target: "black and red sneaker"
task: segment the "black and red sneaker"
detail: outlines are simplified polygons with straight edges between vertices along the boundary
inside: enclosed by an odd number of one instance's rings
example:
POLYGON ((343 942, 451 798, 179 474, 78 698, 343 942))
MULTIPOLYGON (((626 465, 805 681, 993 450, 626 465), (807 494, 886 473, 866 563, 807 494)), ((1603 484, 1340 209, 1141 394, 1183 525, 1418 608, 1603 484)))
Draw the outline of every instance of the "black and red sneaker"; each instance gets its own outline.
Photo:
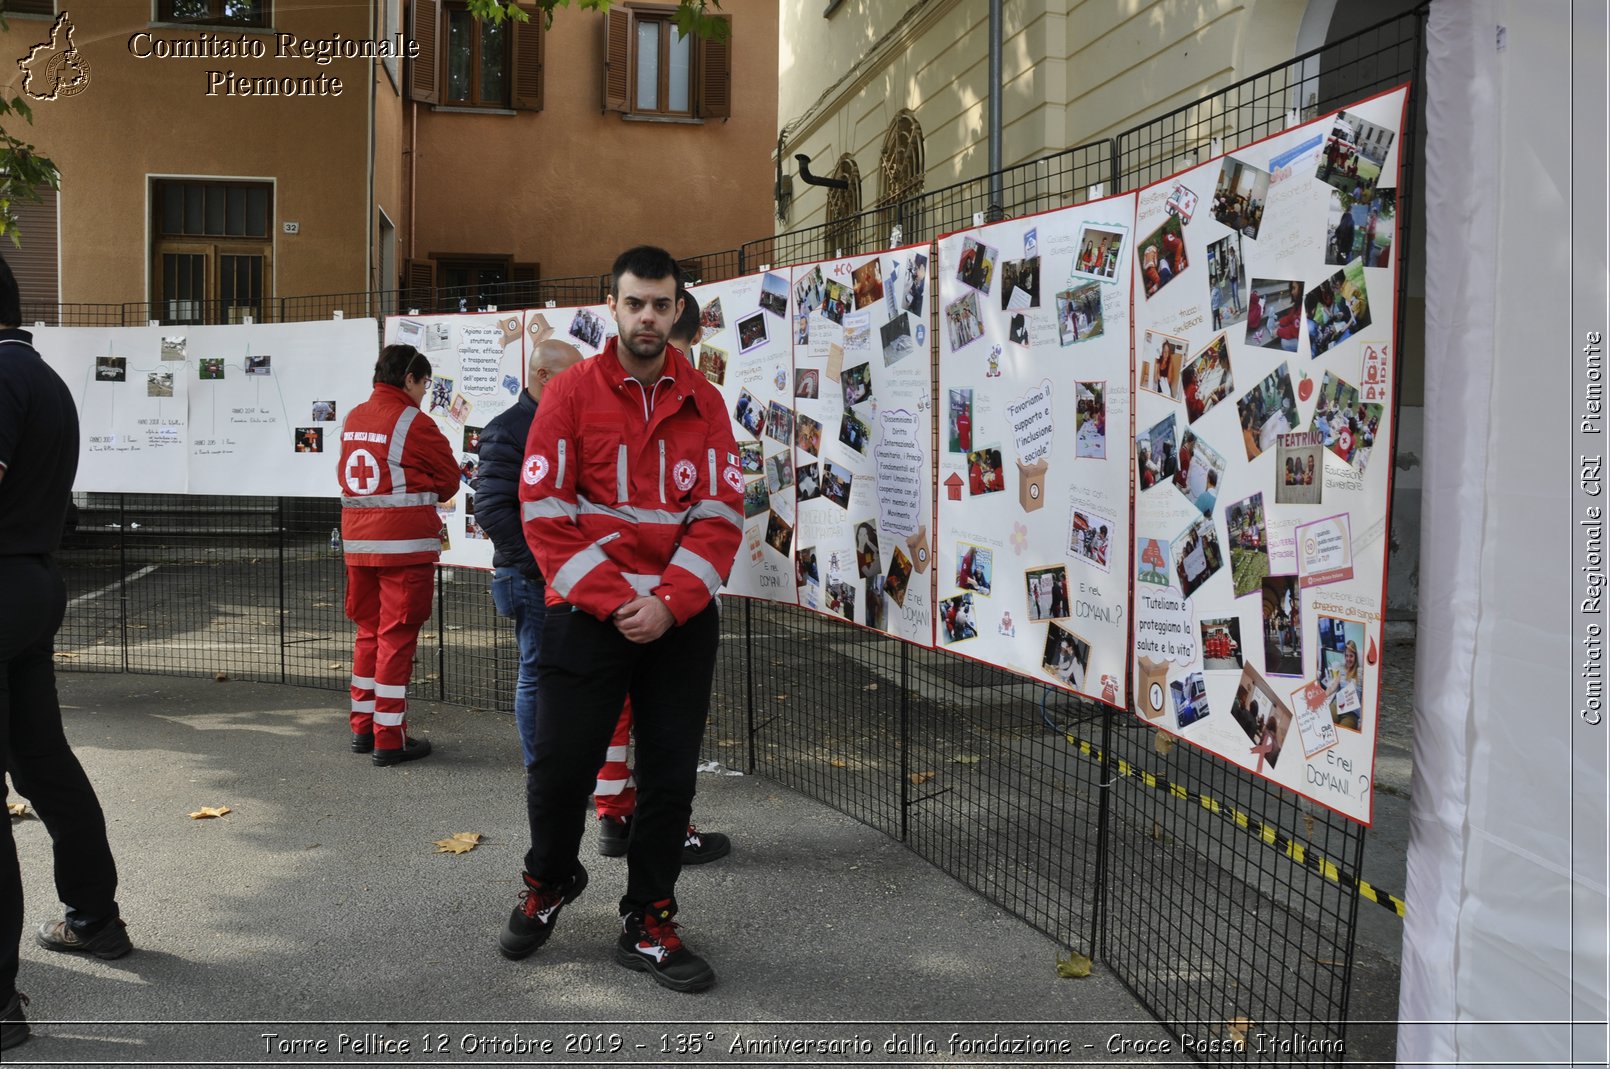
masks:
POLYGON ((682 865, 696 865, 711 862, 727 856, 731 850, 731 842, 727 835, 717 832, 700 832, 691 822, 687 829, 682 855, 682 865))
POLYGON ((647 910, 630 912, 623 919, 623 931, 617 943, 616 960, 629 969, 648 972, 658 984, 672 990, 691 993, 706 990, 715 983, 715 973, 706 961, 689 950, 677 934, 678 925, 671 920, 677 910, 674 900, 668 899, 652 904, 647 910))
POLYGON ((519 960, 528 956, 545 943, 551 934, 562 906, 580 897, 588 882, 588 874, 578 860, 575 874, 563 884, 554 888, 548 888, 527 873, 521 873, 525 886, 504 930, 499 937, 500 953, 512 960, 519 960))

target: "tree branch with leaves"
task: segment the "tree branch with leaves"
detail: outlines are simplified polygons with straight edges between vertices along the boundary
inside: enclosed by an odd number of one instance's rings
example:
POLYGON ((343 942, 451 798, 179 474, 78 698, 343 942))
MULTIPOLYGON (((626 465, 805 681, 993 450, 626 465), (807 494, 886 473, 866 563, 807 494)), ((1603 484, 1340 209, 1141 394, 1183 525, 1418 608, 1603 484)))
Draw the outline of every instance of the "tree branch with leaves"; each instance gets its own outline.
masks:
MULTIPOLYGON (((678 0, 678 7, 672 19, 681 36, 693 35, 702 39, 725 40, 730 32, 729 23, 711 12, 720 10, 720 0, 678 0)), ((546 25, 551 26, 556 8, 572 6, 572 0, 488 0, 467 0, 467 5, 472 14, 484 20, 500 23, 507 19, 519 22, 529 21, 530 13, 524 9, 531 6, 542 11, 546 25)), ((584 11, 608 12, 613 0, 574 0, 575 7, 584 11)))

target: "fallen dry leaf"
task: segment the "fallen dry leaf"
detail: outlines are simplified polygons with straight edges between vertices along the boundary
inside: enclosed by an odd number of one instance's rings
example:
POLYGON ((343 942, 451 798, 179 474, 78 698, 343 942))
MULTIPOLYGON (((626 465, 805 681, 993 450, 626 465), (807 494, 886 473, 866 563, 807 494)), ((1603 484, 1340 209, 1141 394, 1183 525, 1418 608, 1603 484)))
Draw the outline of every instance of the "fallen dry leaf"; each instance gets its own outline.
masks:
POLYGON ((438 852, 454 854, 462 854, 471 851, 481 842, 483 837, 481 833, 460 832, 455 834, 449 839, 439 840, 434 842, 438 852))
POLYGON ((1227 1023, 1227 1029, 1231 1038, 1235 1043, 1238 1050, 1244 1049, 1247 1034, 1254 1023, 1251 1019, 1243 1016, 1238 1016, 1230 1019, 1227 1023))
POLYGON ((25 803, 7 803, 7 811, 9 816, 19 818, 27 816, 27 807, 25 803))
POLYGON ((215 682, 223 683, 229 681, 229 677, 227 673, 223 672, 218 672, 215 676, 215 682))
POLYGON ((929 771, 911 773, 908 778, 913 785, 921 785, 935 778, 936 773, 929 771))
POLYGON ((1163 732, 1156 732, 1154 735, 1153 748, 1156 753, 1166 756, 1174 747, 1176 743, 1174 737, 1163 732))
POLYGON ((834 758, 829 762, 831 767, 838 768, 848 768, 848 763, 844 759, 838 758, 834 758))
POLYGON ((341 663, 332 663, 326 666, 331 670, 339 670, 345 666, 341 663))
POLYGON ((1067 957, 1058 956, 1056 970, 1058 978, 1086 978, 1091 975, 1093 963, 1090 957, 1070 951, 1067 957))
POLYGON ((221 817, 233 811, 227 806, 219 806, 217 807, 203 807, 199 810, 188 815, 192 819, 205 819, 221 817))
POLYGON ((1156 842, 1163 843, 1166 839, 1166 835, 1160 822, 1154 820, 1150 835, 1156 842))
POLYGON ((868 691, 875 691, 879 689, 878 683, 874 682, 868 684, 864 689, 868 691))
POLYGON ((964 765, 976 765, 981 762, 981 758, 975 755, 964 755, 953 758, 954 763, 964 765))
POLYGON ((785 693, 786 694, 780 694, 774 695, 774 700, 783 701, 788 699, 789 695, 785 693))
POLYGON ((1306 835, 1310 838, 1314 838, 1315 826, 1313 815, 1305 813, 1303 816, 1303 821, 1306 835))

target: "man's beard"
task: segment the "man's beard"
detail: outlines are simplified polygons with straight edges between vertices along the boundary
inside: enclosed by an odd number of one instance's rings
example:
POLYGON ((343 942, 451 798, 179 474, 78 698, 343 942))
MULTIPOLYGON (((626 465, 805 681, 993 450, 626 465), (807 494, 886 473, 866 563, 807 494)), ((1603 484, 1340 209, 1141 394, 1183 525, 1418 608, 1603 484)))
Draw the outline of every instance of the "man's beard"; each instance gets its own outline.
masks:
POLYGON ((665 336, 656 335, 652 341, 641 341, 634 335, 621 334, 619 343, 626 348, 634 357, 644 360, 654 360, 661 356, 667 346, 667 340, 665 336))

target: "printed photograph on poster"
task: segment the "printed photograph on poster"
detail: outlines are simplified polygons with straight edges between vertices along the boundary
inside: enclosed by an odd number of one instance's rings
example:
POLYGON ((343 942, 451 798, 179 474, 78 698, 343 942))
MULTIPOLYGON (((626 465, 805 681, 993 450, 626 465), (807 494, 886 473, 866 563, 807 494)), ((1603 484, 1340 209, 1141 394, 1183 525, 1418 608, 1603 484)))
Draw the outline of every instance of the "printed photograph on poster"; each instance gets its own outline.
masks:
POLYGON ((768 408, 765 434, 782 445, 792 445, 794 438, 793 413, 791 409, 777 401, 770 401, 768 408))
POLYGON ((1002 468, 1001 450, 996 446, 973 451, 968 454, 968 486, 970 495, 975 496, 999 492, 1006 488, 1002 468))
POLYGON ((1355 114, 1343 111, 1334 118, 1321 150, 1316 172, 1316 178, 1336 188, 1368 195, 1378 180, 1396 135, 1392 130, 1361 119, 1355 114))
POLYGON ((1105 572, 1109 570, 1108 563, 1110 532, 1117 529, 1116 523, 1111 519, 1085 509, 1074 507, 1071 512, 1069 543, 1069 554, 1105 572))
POLYGON ((426 324, 424 351, 428 353, 442 351, 451 347, 451 334, 449 324, 442 322, 426 324))
POLYGON ((982 336, 983 328, 977 292, 969 291, 945 307, 945 320, 948 340, 952 353, 957 352, 982 336))
POLYGON ((1320 439, 1323 445, 1362 475, 1366 469, 1384 411, 1382 404, 1360 402, 1358 389, 1327 370, 1319 392, 1314 415, 1310 428, 1320 439))
POLYGON ((711 335, 721 332, 725 327, 725 319, 722 308, 720 297, 716 297, 701 308, 700 325, 706 335, 711 335))
POLYGON ((978 634, 974 612, 974 596, 970 593, 962 593, 943 600, 939 602, 940 636, 943 642, 950 644, 975 638, 978 634))
POLYGON ((964 239, 962 252, 958 264, 957 279, 965 285, 978 292, 989 293, 998 253, 995 248, 983 245, 973 237, 969 236, 964 239))
POLYGON ((796 494, 798 502, 803 502, 815 499, 821 495, 822 485, 819 464, 814 462, 809 464, 799 465, 796 470, 796 494))
POLYGON ((147 373, 147 396, 157 398, 170 398, 174 396, 174 372, 172 368, 152 371, 147 373))
POLYGON ((1207 249, 1208 272, 1212 329, 1220 330, 1243 322, 1247 314, 1243 297, 1246 293, 1244 260, 1242 254, 1242 237, 1238 234, 1232 234, 1210 244, 1207 249))
POLYGON ((794 374, 795 378, 794 387, 794 396, 799 399, 817 399, 820 394, 820 370, 815 368, 796 368, 794 374))
POLYGON ((902 296, 901 306, 905 311, 920 315, 923 311, 925 291, 928 278, 928 256, 921 251, 911 255, 902 285, 902 296))
POLYGON ((1060 344, 1064 347, 1101 336, 1104 331, 1101 283, 1091 282, 1057 294, 1056 303, 1060 344))
POLYGON ((948 392, 948 451, 966 453, 972 450, 973 389, 968 388, 950 388, 948 392))
POLYGON ((1338 736, 1329 714, 1329 698, 1323 686, 1318 681, 1310 680, 1291 691, 1291 705, 1295 712, 1295 720, 1305 756, 1311 758, 1337 744, 1338 736))
POLYGON ((1048 675, 1077 690, 1083 690, 1090 656, 1090 644, 1059 624, 1049 623, 1041 667, 1048 675))
POLYGON ((324 429, 320 427, 297 427, 294 432, 295 452, 300 453, 323 453, 323 437, 324 429))
POLYGON ((1203 654, 1203 666, 1206 671, 1240 671, 1243 665, 1240 631, 1240 619, 1236 617, 1202 619, 1200 626, 1203 654))
POLYGON ((796 585, 802 586, 808 583, 819 583, 820 579, 817 550, 815 546, 800 548, 795 555, 796 573, 796 585))
POLYGON ((794 316, 794 344, 798 346, 808 346, 810 341, 810 310, 802 309, 794 316))
POLYGON ((856 621, 856 602, 857 592, 854 585, 830 574, 825 587, 825 611, 838 614, 851 623, 856 621))
POLYGON ((855 307, 858 311, 884 298, 882 265, 881 258, 874 257, 852 272, 855 307))
POLYGON ((1029 618, 1031 622, 1068 618, 1071 614, 1069 586, 1066 566, 1060 564, 1029 569, 1025 570, 1025 578, 1029 618))
POLYGON ((1001 307, 1003 311, 1038 308, 1040 304, 1040 261, 1038 255, 1027 259, 1003 261, 1002 266, 1001 307))
MULTIPOLYGON (((1115 281, 1117 277, 1119 258, 1123 253, 1123 244, 1127 231, 1105 226, 1087 225, 1082 228, 1078 243, 1078 251, 1072 272, 1076 275, 1107 282, 1115 281)), ((1179 266, 1184 266, 1182 245, 1179 266)))
POLYGON ((1176 185, 1165 204, 1165 210, 1179 217, 1184 224, 1189 224, 1191 218, 1195 211, 1199 199, 1196 193, 1183 185, 1176 185))
POLYGON ((728 356, 725 351, 708 344, 701 344, 697 368, 710 382, 718 386, 724 385, 726 371, 728 364, 728 356))
POLYGON ((906 357, 916 352, 917 347, 912 334, 909 313, 902 312, 889 320, 880 328, 882 349, 885 367, 891 367, 906 357))
POLYGON ((846 351, 859 353, 869 351, 871 347, 871 311, 861 311, 845 315, 843 325, 843 346, 846 351))
MULTIPOLYGON (((187 340, 185 336, 163 336, 160 343, 160 359, 164 361, 182 361, 186 358, 187 346, 187 340)), ((413 324, 417 330, 418 324, 413 324)))
POLYGON ((570 335, 593 349, 600 349, 604 343, 605 329, 604 321, 596 312, 583 307, 575 312, 566 330, 570 335))
POLYGON ((856 452, 864 454, 870 442, 871 430, 868 424, 853 411, 845 410, 841 419, 838 440, 856 452))
POLYGON ((1251 664, 1245 666, 1237 687, 1231 710, 1232 717, 1253 743, 1251 753, 1258 758, 1257 767, 1261 771, 1263 765, 1275 766, 1293 718, 1290 708, 1278 698, 1269 683, 1251 664))
POLYGON ((455 393, 447 413, 450 420, 461 425, 466 421, 474 405, 462 393, 455 393))
POLYGON ((744 505, 745 519, 751 519, 769 510, 770 506, 769 492, 764 477, 749 479, 745 486, 744 505))
POLYGON ((1354 574, 1352 545, 1349 514, 1343 513, 1338 515, 1296 526, 1295 533, 1298 552, 1298 575, 1302 589, 1350 580, 1354 574))
POLYGON ((1226 466, 1226 459, 1192 431, 1188 429, 1182 438, 1178 453, 1178 465, 1173 481, 1176 488, 1204 515, 1211 515, 1226 466))
POLYGON ((1204 516, 1190 524, 1172 543, 1170 552, 1176 563, 1175 570, 1180 591, 1188 598, 1222 568, 1223 560, 1217 533, 1211 518, 1204 516))
POLYGON ((830 461, 822 461, 822 496, 833 502, 841 508, 848 509, 850 496, 853 484, 853 474, 847 469, 830 461))
POLYGON ((857 575, 862 578, 873 578, 881 573, 881 564, 877 527, 873 521, 863 521, 855 525, 854 534, 855 558, 857 575))
POLYGON ((267 354, 260 355, 246 355, 244 371, 247 375, 267 376, 272 374, 272 356, 267 354))
POLYGON ((1230 156, 1223 160, 1213 199, 1212 215, 1222 224, 1248 238, 1258 239, 1271 176, 1267 172, 1230 156))
POLYGON ((126 382, 126 358, 107 356, 97 358, 95 364, 95 378, 97 382, 126 382))
POLYGON ((784 490, 793 486, 795 481, 795 470, 791 455, 785 451, 774 455, 766 460, 766 475, 768 491, 772 494, 777 494, 784 490))
POLYGON ((850 312, 852 295, 848 286, 836 280, 826 280, 821 308, 824 318, 836 324, 843 325, 844 317, 850 312))
POLYGON ((1294 677, 1302 675, 1303 623, 1300 604, 1300 591, 1297 576, 1269 576, 1262 583, 1262 619, 1264 634, 1264 669, 1267 674, 1294 677))
POLYGON ((1245 343, 1249 346, 1278 349, 1293 353, 1298 352, 1298 341, 1302 331, 1302 304, 1305 287, 1300 280, 1256 279, 1252 280, 1246 324, 1245 343))
POLYGON ((1356 199, 1351 192, 1333 189, 1330 194, 1325 235, 1326 265, 1342 266, 1358 258, 1366 268, 1390 267, 1391 245, 1395 223, 1395 189, 1378 190, 1372 197, 1356 199))
POLYGON ((781 318, 787 316, 788 281, 784 276, 769 272, 763 276, 759 304, 761 308, 781 318))
POLYGON ((784 556, 788 556, 792 542, 793 530, 792 526, 787 522, 774 510, 770 510, 765 539, 768 545, 784 556))
POLYGON ((1027 314, 1019 312, 1011 316, 1008 332, 1008 339, 1011 343, 1026 347, 1031 345, 1027 314))
POLYGON ((1169 573, 1168 551, 1170 546, 1160 539, 1147 537, 1138 537, 1136 543, 1136 582, 1165 587, 1172 585, 1173 580, 1169 573))
POLYGON ((880 630, 887 630, 887 615, 884 597, 884 580, 880 577, 863 581, 864 618, 866 626, 880 630))
POLYGON ((1276 481, 1275 504, 1318 504, 1322 502, 1323 481, 1323 462, 1321 456, 1324 438, 1317 430, 1279 435, 1276 453, 1276 481))
POLYGON ((1089 382, 1075 381, 1076 414, 1076 458, 1093 459, 1106 459, 1106 383, 1102 381, 1089 382))
POLYGON ((993 549, 968 543, 958 543, 956 557, 958 562, 955 584, 961 590, 975 592, 982 596, 989 596, 992 588, 993 560, 993 549))
POLYGON ((903 607, 913 568, 913 564, 904 547, 896 543, 893 551, 888 572, 884 582, 884 589, 897 605, 903 607))
POLYGON ((1190 673, 1183 678, 1169 682, 1170 694, 1178 728, 1183 729, 1207 717, 1209 710, 1204 673, 1199 671, 1190 673))
POLYGON ((844 406, 848 408, 871 399, 872 392, 871 379, 871 369, 869 363, 862 363, 846 369, 841 374, 840 383, 843 393, 844 406))
POLYGON ((1142 340, 1140 373, 1139 378, 1140 387, 1173 400, 1181 400, 1180 383, 1180 373, 1188 347, 1187 339, 1147 330, 1142 340))
POLYGON ((739 321, 737 327, 740 353, 747 353, 764 344, 770 339, 764 313, 757 312, 739 321))
POLYGON ((734 420, 749 433, 759 438, 764 426, 765 414, 756 398, 746 389, 741 391, 739 397, 734 406, 734 420))
POLYGON ((1176 415, 1171 413, 1137 436, 1136 447, 1137 481, 1142 492, 1173 478, 1178 470, 1176 450, 1176 415))
POLYGON ((1355 731, 1363 730, 1361 718, 1365 695, 1363 663, 1360 652, 1364 645, 1365 624, 1361 621, 1327 616, 1317 616, 1318 682, 1325 690, 1331 722, 1337 727, 1355 731))
POLYGON ((763 447, 758 441, 754 442, 745 441, 738 443, 739 466, 742 473, 747 476, 759 475, 763 473, 763 447))
POLYGON ((1300 419, 1287 365, 1283 362, 1237 402, 1244 448, 1249 462, 1276 444, 1279 435, 1294 432, 1300 419))
POLYGON ((1148 299, 1154 296, 1189 266, 1181 224, 1177 216, 1169 214, 1158 228, 1141 240, 1138 247, 1140 275, 1143 292, 1148 299))
POLYGON ((1188 421, 1193 423, 1234 390, 1226 335, 1218 334, 1181 370, 1181 387, 1186 407, 1188 421))
POLYGON ((825 298, 825 281, 821 267, 817 265, 812 267, 794 283, 794 296, 796 307, 803 310, 819 309, 825 298))
POLYGON ((438 375, 433 375, 428 388, 428 392, 423 405, 426 411, 431 414, 444 413, 448 410, 454 392, 455 380, 438 375))
MULTIPOLYGON (((225 361, 221 358, 201 358, 198 363, 198 375, 200 380, 222 380, 225 376, 225 361)), ((99 362, 98 360, 97 372, 99 378, 99 362)))
POLYGON ((1305 305, 1311 357, 1317 357, 1371 325, 1371 315, 1362 262, 1355 259, 1306 294, 1305 305))
POLYGON ((796 421, 796 429, 795 446, 813 456, 819 456, 821 448, 822 426, 820 422, 806 414, 798 414, 796 421))
POLYGON ((476 426, 466 426, 463 431, 463 448, 465 452, 479 455, 481 436, 484 428, 476 426))
POLYGON ((1270 573, 1267 532, 1262 491, 1228 506, 1226 513, 1227 535, 1230 543, 1234 596, 1240 597, 1261 589, 1263 581, 1270 573))

